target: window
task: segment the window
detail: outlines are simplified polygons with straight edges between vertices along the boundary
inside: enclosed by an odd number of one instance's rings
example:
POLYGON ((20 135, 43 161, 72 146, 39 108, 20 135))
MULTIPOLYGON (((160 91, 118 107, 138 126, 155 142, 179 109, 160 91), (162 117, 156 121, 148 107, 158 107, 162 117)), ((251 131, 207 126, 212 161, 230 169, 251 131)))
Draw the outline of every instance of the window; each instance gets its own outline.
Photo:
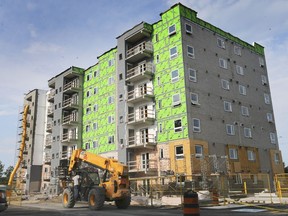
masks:
POLYGON ((259 63, 260 67, 264 67, 265 66, 264 59, 261 57, 259 57, 259 63))
POLYGON ((157 42, 159 41, 159 37, 157 33, 155 36, 156 43, 157 42))
POLYGON ((181 146, 175 146, 175 155, 176 159, 183 159, 184 157, 184 152, 182 144, 181 146))
POLYGON ((221 79, 221 84, 223 89, 228 90, 230 89, 229 81, 227 80, 221 79))
POLYGON ((159 123, 159 133, 162 133, 163 132, 162 123, 159 123))
POLYGON ((150 169, 149 168, 149 153, 142 153, 141 156, 141 166, 142 170, 150 169))
POLYGON ((96 130, 98 129, 98 124, 99 123, 95 122, 93 124, 93 129, 96 130))
POLYGON ((241 56, 241 47, 235 45, 234 48, 234 54, 241 56))
POLYGON ((94 71, 94 77, 100 76, 99 75, 99 71, 95 70, 97 71, 94 71))
POLYGON ((224 58, 219 58, 219 66, 222 68, 227 69, 227 60, 223 59, 224 58))
POLYGON ((228 112, 232 112, 232 103, 227 101, 224 101, 224 111, 228 112))
POLYGON ((241 106, 241 114, 244 116, 249 116, 249 112, 248 107, 244 106, 241 106))
POLYGON ((235 135, 235 130, 234 125, 228 124, 226 124, 226 131, 227 135, 235 135))
POLYGON ((96 112, 98 111, 98 104, 95 104, 93 107, 93 111, 96 112))
POLYGON ((274 160, 275 164, 280 164, 280 157, 279 153, 275 153, 274 156, 274 160))
POLYGON ((108 62, 108 65, 109 67, 114 65, 114 59, 110 59, 108 62))
POLYGON ((195 58, 194 48, 191 46, 187 46, 187 53, 188 57, 193 58, 195 58))
POLYGON ((158 53, 156 56, 156 63, 159 63, 160 62, 160 58, 158 53))
POLYGON ((98 148, 98 141, 93 141, 93 148, 98 148))
POLYGON ((192 120, 193 128, 193 132, 201 132, 201 129, 200 120, 196 118, 193 118, 192 120))
POLYGON ((249 161, 255 161, 256 159, 255 152, 251 150, 248 150, 247 152, 247 156, 249 161))
POLYGON ((238 159, 238 150, 234 148, 230 148, 229 151, 229 158, 232 159, 238 159))
POLYGON ((112 85, 114 82, 114 77, 109 77, 108 80, 108 85, 112 85))
POLYGON ((108 136, 108 144, 113 144, 114 142, 114 135, 110 136, 108 136))
POLYGON ((86 132, 89 132, 90 130, 90 125, 86 125, 86 132))
POLYGON ((158 87, 160 85, 161 85, 160 77, 158 75, 157 80, 158 87))
POLYGON ((159 100, 158 103, 158 108, 161 109, 162 107, 162 100, 159 100))
POLYGON ((94 94, 97 94, 98 92, 98 88, 96 86, 94 89, 94 94))
POLYGON ((217 38, 217 43, 218 47, 225 49, 225 43, 224 39, 220 38, 217 38))
POLYGON ((108 116, 108 121, 109 125, 110 123, 114 123, 114 116, 108 116))
POLYGON ((271 123, 273 122, 273 117, 272 113, 268 113, 266 114, 267 118, 267 121, 271 123))
POLYGON ((86 108, 86 114, 90 114, 91 112, 91 107, 90 106, 86 108))
POLYGON ((122 60, 123 58, 122 52, 120 55, 119 53, 119 60, 122 60))
POLYGON ((89 89, 86 93, 86 97, 90 97, 90 92, 89 89))
POLYGON ((92 76, 92 74, 90 72, 86 77, 87 82, 88 81, 91 80, 92 76))
POLYGON ((177 47, 174 47, 170 49, 170 58, 171 60, 177 57, 178 53, 177 52, 177 47))
POLYGON ((192 104, 195 105, 199 105, 198 94, 196 93, 190 93, 191 101, 192 104))
POLYGON ((161 148, 159 150, 159 158, 162 159, 164 158, 164 150, 165 149, 161 148))
POLYGON ((195 69, 190 68, 188 69, 189 73, 189 80, 193 82, 197 82, 197 74, 195 69))
POLYGON ((90 149, 90 144, 89 143, 85 143, 85 149, 88 149, 86 150, 90 149))
POLYGON ((192 34, 192 26, 191 25, 186 23, 185 26, 185 30, 187 34, 192 34))
POLYGON ((123 78, 123 74, 121 72, 119 75, 119 80, 122 80, 123 78))
POLYGON ((244 127, 244 137, 248 138, 252 138, 252 135, 251 128, 244 127))
POLYGON ((172 101, 172 105, 175 106, 180 105, 181 104, 180 95, 181 94, 175 94, 174 96, 173 94, 172 101))
POLYGON ((201 145, 195 145, 195 156, 198 157, 202 157, 203 155, 203 146, 201 145))
POLYGON ((175 70, 171 72, 171 81, 174 82, 178 81, 179 79, 179 75, 178 70, 175 70))
POLYGON ((239 85, 239 92, 241 95, 245 95, 248 93, 246 91, 246 87, 242 85, 239 85))
POLYGON ((171 35, 175 34, 176 32, 176 27, 174 23, 173 25, 169 26, 168 30, 168 34, 171 35))
POLYGON ((242 66, 236 65, 236 70, 237 74, 242 75, 244 75, 244 71, 242 66))
POLYGON ((270 141, 272 144, 276 144, 276 134, 272 132, 270 134, 270 141))
POLYGON ((262 85, 267 85, 268 83, 268 81, 267 76, 263 75, 261 75, 261 79, 262 85))
POLYGON ((182 130, 182 120, 180 119, 176 120, 174 122, 174 132, 181 132, 182 130))
POLYGON ((270 104, 271 102, 270 103, 270 98, 269 94, 265 93, 264 94, 264 100, 265 104, 270 104))
POLYGON ((109 96, 108 99, 108 104, 112 104, 114 101, 114 97, 113 96, 109 96))

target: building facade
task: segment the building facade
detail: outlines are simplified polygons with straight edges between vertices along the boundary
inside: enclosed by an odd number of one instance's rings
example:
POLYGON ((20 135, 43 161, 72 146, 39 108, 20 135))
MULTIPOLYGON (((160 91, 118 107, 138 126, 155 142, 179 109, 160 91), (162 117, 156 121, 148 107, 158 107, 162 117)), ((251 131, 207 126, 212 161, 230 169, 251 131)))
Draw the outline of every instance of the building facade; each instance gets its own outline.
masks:
MULTIPOLYGON (((46 101, 46 90, 34 89, 26 94, 24 101, 24 106, 29 105, 29 110, 27 118, 26 133, 26 144, 25 149, 23 152, 23 159, 18 176, 16 184, 19 189, 18 193, 27 194, 34 192, 40 192, 41 185, 41 181, 42 167, 43 161, 42 159, 44 142, 45 130, 45 123, 46 101)), ((22 131, 23 127, 20 126, 21 131, 18 135, 22 135, 22 131)), ((22 118, 19 120, 22 122, 22 118)), ((22 115, 22 112, 19 114, 22 115)), ((21 142, 21 140, 18 141, 21 142)))
POLYGON ((206 156, 216 164, 218 159, 225 160, 225 165, 209 172, 240 173, 269 173, 273 174, 283 172, 283 165, 278 143, 264 52, 264 48, 256 42, 252 45, 198 18, 196 12, 180 4, 176 4, 161 14, 161 20, 153 24, 141 23, 117 37, 117 47, 100 56, 98 63, 85 71, 84 88, 82 148, 95 153, 109 155, 128 165, 131 177, 160 176, 169 173, 188 175, 202 171, 195 165, 206 156))
POLYGON ((58 171, 58 166, 61 165, 62 161, 66 161, 71 155, 73 149, 80 148, 82 141, 81 137, 82 131, 82 115, 83 69, 73 66, 47 81, 50 88, 50 91, 47 98, 49 103, 47 114, 47 132, 45 145, 46 149, 44 157, 45 165, 43 172, 43 180, 50 183, 43 185, 43 190, 45 190, 49 193, 57 194, 59 192, 58 171))

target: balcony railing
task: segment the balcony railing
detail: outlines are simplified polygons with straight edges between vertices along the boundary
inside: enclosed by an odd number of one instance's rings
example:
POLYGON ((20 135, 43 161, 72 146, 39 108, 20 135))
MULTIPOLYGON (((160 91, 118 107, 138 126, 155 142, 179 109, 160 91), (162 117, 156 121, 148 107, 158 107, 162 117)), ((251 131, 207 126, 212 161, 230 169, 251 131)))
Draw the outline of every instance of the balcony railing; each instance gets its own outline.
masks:
POLYGON ((69 124, 78 123, 78 114, 69 114, 71 115, 64 116, 63 119, 62 123, 65 124, 69 124))
POLYGON ((79 78, 77 78, 69 82, 63 86, 63 92, 69 93, 67 92, 71 91, 79 91, 80 86, 80 82, 79 78))
POLYGON ((52 136, 47 136, 45 142, 45 148, 51 148, 52 144, 52 136))
POLYGON ((128 139, 128 148, 139 147, 145 147, 149 148, 150 147, 154 147, 156 145, 155 136, 154 134, 142 134, 138 136, 130 136, 128 139))
POLYGON ((43 180, 46 181, 50 181, 51 175, 51 174, 47 172, 43 174, 43 180))
POLYGON ((153 52, 153 47, 151 42, 143 42, 133 47, 128 50, 127 49, 126 55, 126 59, 130 61, 135 62, 139 61, 144 58, 147 57, 151 57, 153 52))
POLYGON ((150 87, 138 87, 140 88, 136 88, 131 91, 128 92, 128 94, 127 98, 129 102, 135 102, 144 101, 148 101, 152 100, 154 96, 153 93, 153 89, 150 87))
POLYGON ((78 140, 78 139, 75 133, 71 133, 67 132, 69 133, 64 133, 62 136, 62 142, 67 142, 74 141, 78 140))
POLYGON ((151 79, 153 75, 153 67, 152 63, 147 63, 147 62, 139 65, 128 70, 127 69, 126 80, 129 81, 137 81, 146 78, 151 79))
POLYGON ((52 131, 53 123, 52 122, 48 122, 46 126, 46 132, 47 132, 51 133, 52 131))
POLYGON ((74 108, 78 107, 79 104, 77 103, 79 103, 78 98, 74 97, 75 98, 71 97, 73 98, 69 98, 63 101, 63 107, 61 108, 71 108, 75 107, 74 108))
POLYGON ((128 124, 139 124, 143 123, 150 124, 154 122, 155 118, 155 111, 152 109, 147 108, 142 110, 140 109, 139 109, 132 113, 129 113, 127 119, 128 124))
POLYGON ((53 102, 54 100, 55 94, 55 90, 51 90, 49 94, 48 95, 47 99, 49 102, 53 102))
POLYGON ((53 106, 49 106, 47 112, 48 117, 53 117, 54 111, 53 106))
POLYGON ((51 159, 50 155, 46 154, 48 155, 45 155, 44 159, 44 163, 47 164, 51 164, 51 159))
POLYGON ((141 161, 140 160, 130 161, 127 162, 128 167, 128 171, 131 172, 146 172, 144 173, 151 172, 155 171, 154 172, 158 170, 157 160, 152 160, 150 159, 141 161))

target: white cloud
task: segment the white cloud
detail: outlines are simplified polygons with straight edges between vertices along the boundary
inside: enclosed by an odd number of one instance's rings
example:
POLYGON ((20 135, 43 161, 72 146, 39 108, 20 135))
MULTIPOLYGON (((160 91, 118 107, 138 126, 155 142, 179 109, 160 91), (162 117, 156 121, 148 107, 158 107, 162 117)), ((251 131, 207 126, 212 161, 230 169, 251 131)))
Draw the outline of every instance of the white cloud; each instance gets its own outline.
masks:
POLYGON ((30 46, 23 50, 25 52, 31 54, 39 54, 52 52, 54 53, 63 51, 63 48, 61 46, 54 44, 50 43, 38 42, 34 42, 30 44, 30 46))

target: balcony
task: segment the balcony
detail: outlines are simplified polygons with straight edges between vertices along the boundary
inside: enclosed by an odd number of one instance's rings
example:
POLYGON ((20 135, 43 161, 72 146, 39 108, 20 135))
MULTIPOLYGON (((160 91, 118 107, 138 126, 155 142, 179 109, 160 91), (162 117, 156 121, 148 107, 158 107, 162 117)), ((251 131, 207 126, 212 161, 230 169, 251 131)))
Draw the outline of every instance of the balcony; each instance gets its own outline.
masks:
POLYGON ((50 173, 46 172, 48 173, 44 173, 43 176, 43 180, 46 181, 50 181, 51 176, 50 173))
POLYGON ((142 134, 138 136, 130 136, 128 139, 128 144, 127 148, 135 148, 139 147, 150 148, 154 148, 156 146, 155 135, 153 134, 142 134))
POLYGON ((153 53, 153 47, 151 42, 143 42, 127 50, 126 55, 126 60, 130 62, 138 62, 143 59, 147 57, 151 57, 153 53))
POLYGON ((134 103, 143 102, 145 101, 146 102, 152 101, 154 98, 153 89, 150 87, 139 87, 141 88, 136 88, 131 91, 128 92, 127 98, 128 102, 134 103))
POLYGON ((44 163, 50 165, 51 163, 51 159, 50 155, 46 154, 48 155, 45 155, 44 159, 44 163))
POLYGON ((48 102, 49 102, 53 103, 54 101, 55 94, 55 90, 50 90, 50 91, 47 98, 48 102))
POLYGON ((73 142, 78 141, 78 138, 75 133, 71 133, 67 132, 68 133, 63 133, 62 138, 62 142, 65 143, 73 142))
POLYGON ((69 157, 68 151, 63 151, 61 155, 61 160, 69 159, 69 158, 68 155, 69 157))
POLYGON ((146 173, 157 172, 158 169, 157 160, 151 160, 150 159, 143 161, 138 160, 134 161, 129 161, 127 162, 128 170, 130 173, 135 172, 142 172, 146 173))
POLYGON ((77 78, 67 83, 63 86, 63 93, 70 94, 77 92, 79 92, 81 89, 80 85, 80 81, 79 78, 77 78))
POLYGON ((63 101, 62 109, 66 110, 70 110, 77 109, 79 108, 79 104, 78 99, 77 97, 72 97, 70 98, 69 98, 63 101))
POLYGON ((149 109, 147 108, 145 109, 139 109, 132 113, 129 113, 127 119, 127 123, 131 125, 138 125, 142 124, 149 125, 153 125, 155 120, 155 113, 153 109, 149 109))
POLYGON ((49 106, 47 112, 47 116, 53 118, 54 114, 54 111, 53 106, 49 106))
POLYGON ((46 148, 50 149, 52 145, 52 136, 47 136, 45 142, 45 148, 46 148))
POLYGON ((62 122, 63 125, 67 125, 71 124, 69 125, 77 124, 79 123, 78 118, 78 114, 69 114, 71 115, 64 116, 62 122))
POLYGON ((152 63, 143 63, 137 66, 127 70, 126 79, 126 81, 130 81, 133 82, 145 79, 151 79, 153 76, 153 67, 152 63))
POLYGON ((52 133, 53 122, 52 124, 52 122, 48 122, 46 126, 46 132, 48 133, 52 133))

